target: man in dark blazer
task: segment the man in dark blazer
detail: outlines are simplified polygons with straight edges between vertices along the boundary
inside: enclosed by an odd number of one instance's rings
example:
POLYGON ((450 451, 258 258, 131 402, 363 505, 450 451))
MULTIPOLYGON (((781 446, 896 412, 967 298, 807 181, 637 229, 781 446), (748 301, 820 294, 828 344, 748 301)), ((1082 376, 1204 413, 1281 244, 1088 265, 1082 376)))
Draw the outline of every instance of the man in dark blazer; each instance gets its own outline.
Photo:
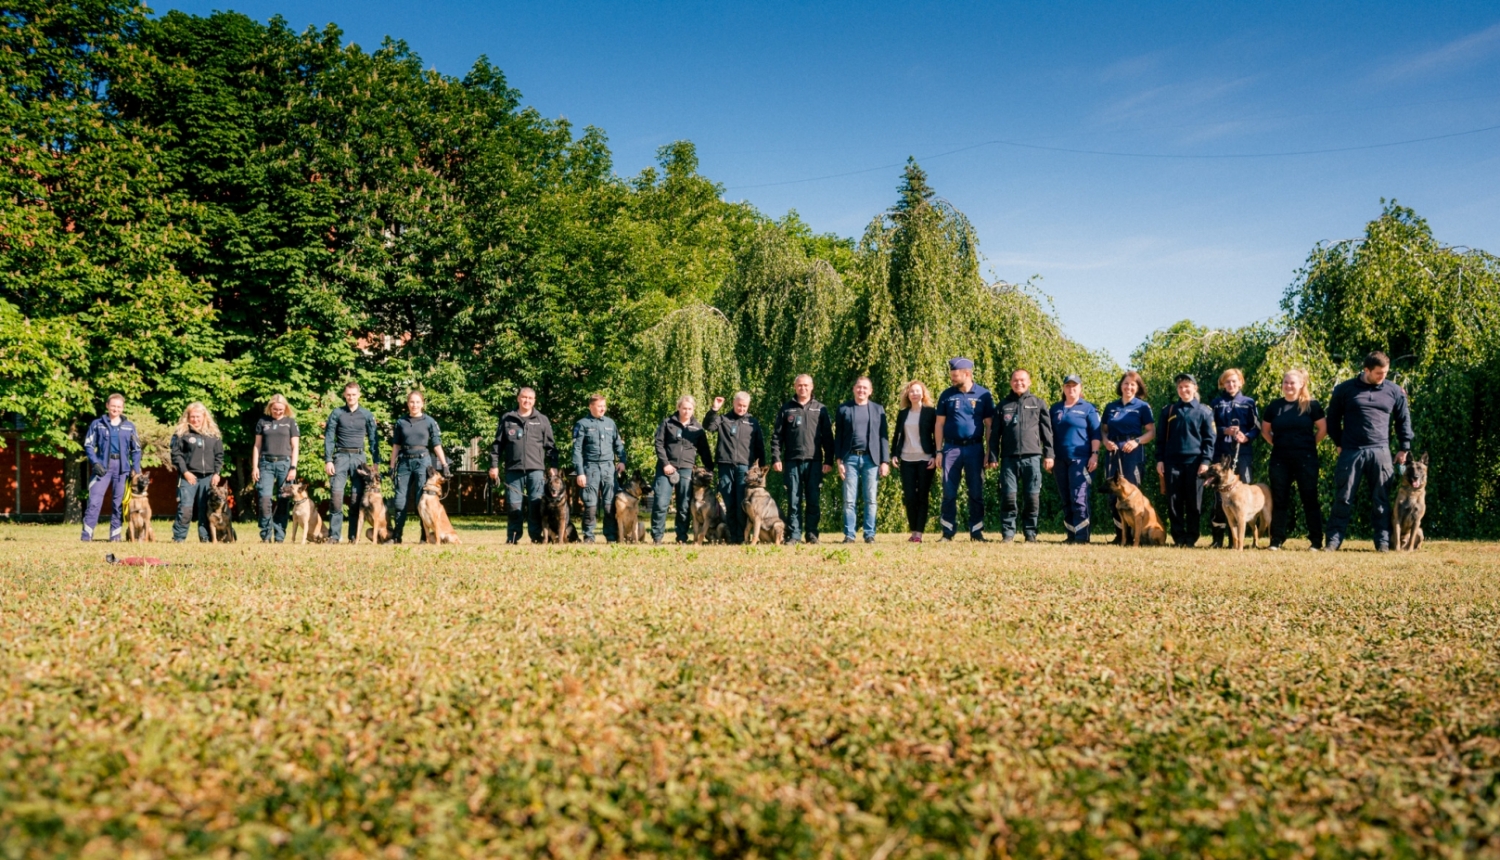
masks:
POLYGON ((876 502, 879 478, 888 475, 890 454, 888 428, 883 407, 869 399, 874 388, 868 377, 860 377, 853 386, 853 399, 840 405, 835 423, 835 447, 839 473, 844 483, 844 544, 856 541, 856 500, 861 501, 864 509, 863 523, 865 543, 874 543, 876 528, 876 502))

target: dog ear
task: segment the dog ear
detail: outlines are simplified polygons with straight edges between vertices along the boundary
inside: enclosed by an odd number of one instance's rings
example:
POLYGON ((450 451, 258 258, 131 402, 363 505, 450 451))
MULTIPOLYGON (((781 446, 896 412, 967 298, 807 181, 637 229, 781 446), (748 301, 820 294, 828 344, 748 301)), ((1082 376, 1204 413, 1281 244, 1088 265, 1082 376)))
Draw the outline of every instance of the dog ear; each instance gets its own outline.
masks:
POLYGON ((1419 461, 1423 465, 1425 466, 1429 464, 1429 452, 1424 452, 1419 461))

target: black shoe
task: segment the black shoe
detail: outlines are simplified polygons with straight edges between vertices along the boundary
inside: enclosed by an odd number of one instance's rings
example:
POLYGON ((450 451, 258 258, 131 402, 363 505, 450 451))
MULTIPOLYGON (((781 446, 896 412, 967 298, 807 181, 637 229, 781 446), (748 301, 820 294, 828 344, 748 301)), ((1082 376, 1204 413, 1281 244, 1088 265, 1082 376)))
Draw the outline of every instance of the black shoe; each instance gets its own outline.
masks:
POLYGON ((801 539, 797 537, 788 537, 783 540, 782 544, 788 546, 797 544, 801 539))
POLYGON ((1010 543, 1014 541, 1014 535, 1006 535, 1001 537, 1001 543, 1010 543))
POLYGON ((819 542, 819 535, 810 533, 804 537, 806 542, 811 545, 817 545, 819 542))
POLYGON ((971 533, 971 541, 978 542, 989 542, 989 539, 984 536, 982 532, 971 533))
POLYGON ((845 537, 840 543, 847 544, 853 544, 857 542, 855 538, 851 537, 845 537))
POLYGON ((876 541, 874 536, 866 536, 863 541, 868 544, 872 544, 876 541))
POLYGON ((1040 542, 1037 535, 1025 535, 1024 542, 1028 544, 1036 543, 1040 542))

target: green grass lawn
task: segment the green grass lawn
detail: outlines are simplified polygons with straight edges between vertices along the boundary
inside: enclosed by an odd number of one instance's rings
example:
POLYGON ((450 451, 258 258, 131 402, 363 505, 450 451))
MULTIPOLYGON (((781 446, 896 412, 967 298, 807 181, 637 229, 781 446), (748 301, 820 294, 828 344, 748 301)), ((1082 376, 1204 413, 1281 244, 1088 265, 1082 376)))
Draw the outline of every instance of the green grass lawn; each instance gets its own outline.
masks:
POLYGON ((76 527, 0 525, 0 857, 299 856, 316 857, 613 856, 1500 857, 1500 553, 1495 545, 1431 542, 1417 555, 1375 555, 1364 541, 1337 555, 1041 545, 906 544, 898 535, 850 548, 504 547, 502 529, 467 521, 462 547, 154 545, 146 551, 182 566, 140 570, 102 563, 123 545, 78 544, 76 527))

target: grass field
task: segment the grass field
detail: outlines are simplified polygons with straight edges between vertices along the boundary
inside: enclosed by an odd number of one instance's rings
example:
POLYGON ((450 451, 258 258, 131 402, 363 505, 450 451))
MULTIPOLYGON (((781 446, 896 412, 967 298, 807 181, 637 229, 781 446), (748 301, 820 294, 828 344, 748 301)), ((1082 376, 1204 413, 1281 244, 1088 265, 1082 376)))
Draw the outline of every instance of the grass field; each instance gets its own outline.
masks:
POLYGON ((156 544, 151 553, 191 566, 143 570, 102 564, 110 544, 79 545, 74 527, 0 525, 0 857, 323 856, 335 857, 612 856, 1500 857, 1500 551, 1493 545, 1432 542, 1417 555, 1226 552, 952 544, 782 548, 506 548, 490 523, 465 522, 461 548, 156 544))

